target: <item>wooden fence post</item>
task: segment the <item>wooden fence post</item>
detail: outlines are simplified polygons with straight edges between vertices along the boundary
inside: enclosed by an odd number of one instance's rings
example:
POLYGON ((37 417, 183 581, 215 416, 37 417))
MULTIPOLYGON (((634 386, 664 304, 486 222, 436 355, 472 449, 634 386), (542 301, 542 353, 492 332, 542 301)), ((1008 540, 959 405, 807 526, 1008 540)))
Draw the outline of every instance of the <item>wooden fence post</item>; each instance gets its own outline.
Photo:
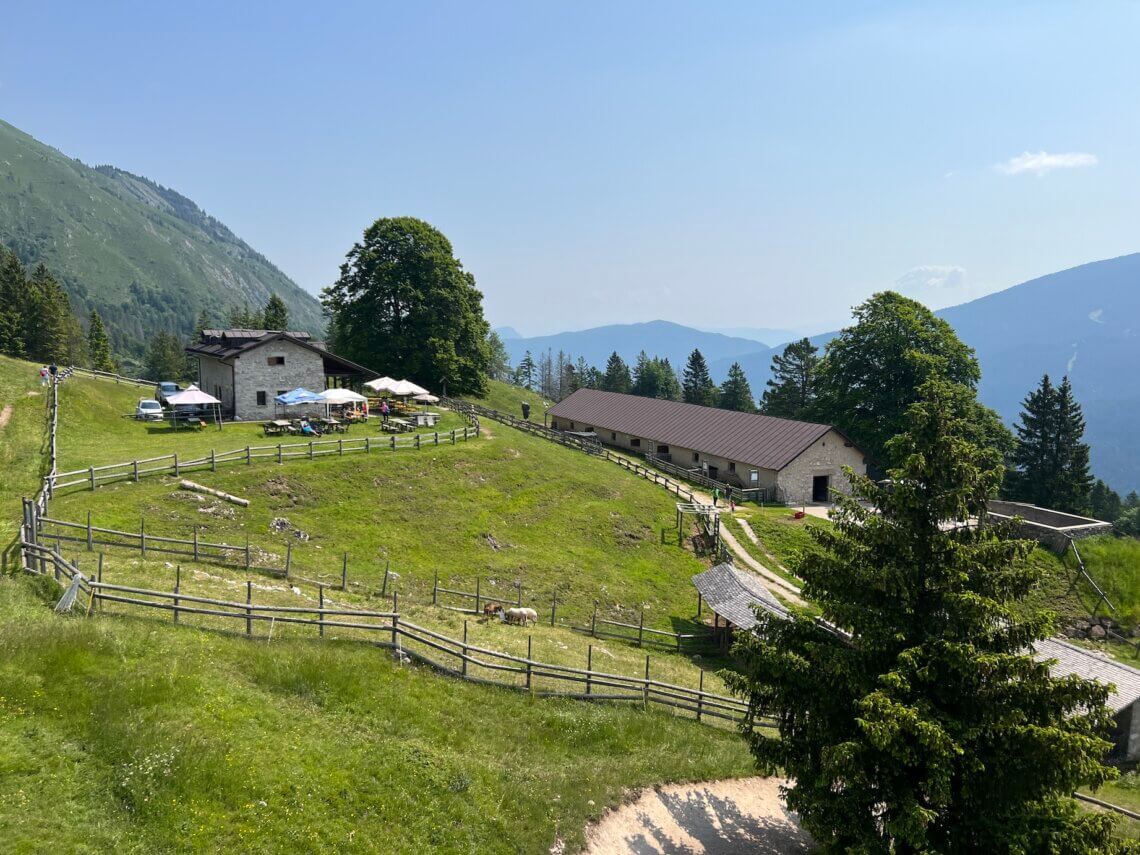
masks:
POLYGON ((434 434, 434 445, 438 446, 439 444, 439 434, 437 430, 434 434))
POLYGON ((643 647, 644 620, 644 607, 642 607, 640 613, 638 633, 638 647, 643 647))
POLYGON ((319 594, 319 610, 318 615, 319 635, 323 638, 325 629, 324 624, 324 588, 323 584, 318 584, 319 594))
POLYGON ((461 671, 462 674, 465 678, 467 674, 467 665, 468 649, 467 645, 468 633, 468 620, 465 618, 463 626, 462 658, 461 671))
POLYGON ((247 596, 246 601, 247 605, 246 610, 246 632, 248 638, 252 633, 252 581, 247 579, 247 596))
POLYGON ((198 535, 198 527, 196 523, 193 528, 193 558, 196 563, 199 558, 198 535))
POLYGON ((703 701, 703 693, 704 671, 702 667, 699 673, 699 687, 697 701, 696 717, 698 722, 700 722, 702 717, 703 701))
MULTIPOLYGON (((96 575, 96 581, 101 585, 102 581, 103 563, 104 556, 101 552, 99 555, 99 560, 96 575)), ((102 608, 100 605, 100 611, 102 608)))
POLYGON ((596 630, 597 614, 598 602, 595 598, 593 611, 591 621, 591 636, 596 638, 596 630))
POLYGON ((393 605, 392 609, 393 613, 392 630, 392 644, 394 648, 398 645, 398 623, 399 619, 398 600, 398 594, 394 593, 393 598, 393 605))
POLYGON ((386 598, 386 592, 388 581, 390 569, 390 559, 386 559, 385 573, 383 579, 381 596, 386 598))
POLYGON ((140 547, 141 555, 145 557, 146 555, 145 528, 145 516, 140 516, 140 547))
POLYGON ((210 455, 211 471, 216 471, 216 456, 215 449, 211 448, 210 455))
POLYGON ((432 595, 433 593, 432 605, 435 606, 438 604, 438 568, 434 574, 433 588, 432 595))
POLYGON ((179 604, 180 600, 178 596, 180 589, 180 565, 176 565, 176 576, 174 588, 173 607, 173 622, 178 625, 179 622, 179 604))
POLYGON ((338 455, 343 456, 343 439, 338 438, 337 443, 338 441, 338 455))
POLYGON ((644 685, 643 690, 643 709, 648 709, 649 697, 650 671, 650 658, 648 654, 646 657, 644 685))
POLYGON ((91 490, 94 491, 96 486, 95 470, 93 466, 90 466, 88 471, 91 490))
POLYGON ((92 515, 90 510, 87 511, 87 522, 86 543, 88 551, 92 551, 93 545, 92 520, 92 515))
POLYGON ((396 451, 396 435, 392 434, 390 437, 390 446, 392 451, 396 451))
POLYGON ((456 444, 456 433, 455 429, 452 429, 450 434, 451 444, 454 445, 456 444))
POLYGON ((249 537, 247 532, 246 538, 245 551, 245 568, 248 570, 251 566, 251 555, 249 537))
POLYGON ((251 452, 251 448, 247 445, 245 448, 246 461, 247 465, 251 465, 252 461, 251 452))
POLYGON ((311 439, 308 444, 309 459, 312 460, 314 457, 314 451, 313 442, 311 439))
POLYGON ((133 463, 133 473, 134 481, 137 482, 139 481, 139 463, 136 459, 133 463))
POLYGON ((365 450, 366 454, 370 452, 370 437, 366 435, 365 440, 365 450))
POLYGON ((415 448, 418 449, 421 447, 421 438, 418 432, 414 435, 415 441, 415 448))
POLYGON ((174 477, 180 477, 180 471, 178 458, 178 454, 175 452, 173 455, 173 467, 174 477))
POLYGON ((475 608, 474 610, 477 615, 481 610, 480 607, 480 589, 481 577, 477 576, 475 590, 475 608))
POLYGON ((698 591, 698 601, 697 618, 700 619, 702 615, 703 603, 703 598, 702 594, 698 591))
POLYGON ((286 577, 288 577, 291 571, 291 561, 292 545, 291 541, 287 541, 287 546, 286 565, 285 567, 286 577))
POLYGON ((586 678, 586 695, 592 695, 592 650, 593 646, 591 643, 588 647, 586 678))
POLYGON ((276 448, 277 454, 277 463, 280 464, 282 463, 282 444, 278 443, 276 448))
POLYGON ((342 582, 341 591, 347 591, 347 568, 348 554, 346 550, 343 556, 342 569, 342 582))
POLYGON ((557 593, 556 589, 552 596, 551 619, 551 627, 555 626, 556 613, 557 597, 557 593))
POLYGON ((61 558, 60 549, 60 542, 57 540, 53 548, 53 556, 52 563, 54 570, 54 576, 57 583, 60 579, 60 574, 59 563, 61 558))
POLYGON ((526 687, 528 691, 532 691, 532 635, 528 635, 527 661, 526 672, 526 687))

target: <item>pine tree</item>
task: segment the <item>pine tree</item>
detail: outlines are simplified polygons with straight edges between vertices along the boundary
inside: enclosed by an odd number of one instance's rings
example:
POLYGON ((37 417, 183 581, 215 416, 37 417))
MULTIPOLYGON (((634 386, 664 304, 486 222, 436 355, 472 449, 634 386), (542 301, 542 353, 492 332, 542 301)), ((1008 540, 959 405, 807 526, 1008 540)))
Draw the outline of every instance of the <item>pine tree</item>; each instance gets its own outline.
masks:
POLYGON ((787 345, 781 354, 777 354, 772 357, 771 375, 762 398, 761 409, 765 414, 793 419, 803 419, 816 399, 816 374, 819 364, 818 348, 813 345, 807 337, 787 345))
POLYGON ((707 363, 699 349, 694 349, 689 356, 683 375, 682 392, 682 400, 687 403, 710 407, 715 405, 718 390, 711 378, 707 363))
POLYGON ((33 271, 28 283, 32 298, 31 310, 25 317, 25 337, 29 357, 37 361, 47 361, 63 366, 73 361, 72 356, 77 354, 76 333, 82 338, 66 292, 44 264, 39 263, 33 271))
POLYGON ((236 305, 230 308, 228 315, 228 324, 230 328, 237 329, 254 329, 261 328, 263 318, 256 313, 252 311, 248 302, 244 302, 240 305, 236 305))
POLYGON ((726 379, 721 387, 717 405, 724 409, 745 412, 755 412, 755 405, 750 386, 746 376, 739 362, 734 362, 728 372, 726 379))
POLYGON ((21 359, 26 355, 24 313, 28 288, 26 271, 16 255, 0 245, 0 354, 21 359))
POLYGON ((657 397, 658 374, 646 353, 643 349, 638 355, 632 375, 631 388, 632 394, 645 397, 657 397))
POLYGON ((1096 479, 1090 491, 1089 503, 1091 515, 1097 519, 1111 522, 1117 520, 1124 508, 1124 504, 1119 494, 1110 487, 1102 479, 1096 479))
POLYGON ((652 369, 656 379, 656 393, 654 397, 666 400, 679 401, 683 392, 676 373, 670 364, 670 360, 666 357, 659 360, 655 358, 652 362, 652 369))
POLYGON ((264 309, 262 319, 262 328, 269 330, 284 331, 288 329, 288 308, 283 299, 276 294, 271 294, 264 309))
POLYGON ((1046 373, 1037 389, 1031 391, 1024 401, 1019 424, 1015 426, 1017 444, 1011 456, 1012 469, 1007 480, 1007 494, 1018 500, 1056 510, 1079 513, 1087 510, 1092 481, 1089 469, 1089 447, 1083 442, 1084 420, 1080 406, 1074 399, 1070 382, 1066 376, 1060 386, 1054 386, 1046 373))
POLYGON ((204 331, 212 327, 212 325, 209 314, 204 308, 199 313, 195 326, 194 337, 195 342, 201 340, 204 331))
POLYGON ((1117 774, 1100 762, 1112 745, 1105 738, 1112 725, 1107 686, 1072 676, 1057 678, 1025 649, 1053 633, 1053 617, 1026 600, 1045 570, 1025 560, 1033 546, 994 526, 954 524, 987 515, 986 501, 1001 481, 1000 454, 971 442, 976 405, 971 388, 933 375, 917 390, 917 401, 906 410, 906 431, 890 442, 891 486, 880 486, 864 476, 852 477, 852 496, 840 496, 832 527, 811 530, 819 545, 794 568, 805 581, 803 593, 844 636, 797 612, 787 619, 761 614, 758 626, 735 645, 743 668, 727 678, 733 690, 749 699, 752 714, 776 718, 779 736, 757 727, 745 728, 751 749, 764 773, 780 772, 795 781, 786 801, 821 845, 830 851, 901 852, 1110 852, 1114 819, 1081 810, 1069 795, 1080 786, 1096 787, 1117 774))
POLYGON ((148 345, 145 360, 148 377, 157 381, 180 381, 187 375, 187 359, 181 342, 177 336, 167 330, 159 330, 151 339, 148 345))
POLYGON ((88 354, 91 366, 95 369, 100 371, 115 372, 116 366, 111 351, 111 346, 102 320, 97 310, 91 310, 87 340, 88 344, 88 354))
POLYGON ((627 394, 631 392, 632 380, 629 368, 615 350, 609 358, 607 362, 604 376, 599 387, 606 391, 627 394))
POLYGON ((529 390, 533 390, 535 382, 536 365, 530 352, 528 349, 520 361, 515 373, 515 383, 529 390))

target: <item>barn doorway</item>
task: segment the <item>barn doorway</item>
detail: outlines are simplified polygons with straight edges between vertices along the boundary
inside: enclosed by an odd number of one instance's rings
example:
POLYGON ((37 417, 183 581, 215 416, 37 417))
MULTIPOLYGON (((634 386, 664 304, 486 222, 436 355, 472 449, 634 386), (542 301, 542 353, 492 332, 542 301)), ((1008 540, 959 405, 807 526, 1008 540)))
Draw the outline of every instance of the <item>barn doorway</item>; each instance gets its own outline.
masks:
POLYGON ((830 476, 825 475, 814 476, 812 482, 812 502, 827 502, 829 499, 829 486, 830 476))

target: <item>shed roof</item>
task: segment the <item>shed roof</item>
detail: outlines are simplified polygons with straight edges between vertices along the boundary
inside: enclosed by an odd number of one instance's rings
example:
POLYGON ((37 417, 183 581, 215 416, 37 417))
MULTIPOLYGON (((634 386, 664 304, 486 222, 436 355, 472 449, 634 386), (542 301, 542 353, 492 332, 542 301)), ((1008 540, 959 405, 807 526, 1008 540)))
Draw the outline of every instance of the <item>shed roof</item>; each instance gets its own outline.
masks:
POLYGON ((1049 638, 1035 643, 1034 657, 1041 661, 1056 660, 1051 669, 1053 676, 1075 675, 1104 684, 1113 684, 1115 688, 1108 697, 1107 705, 1116 713, 1130 706, 1140 698, 1140 671, 1102 655, 1056 638, 1049 638))
POLYGON ((616 431, 666 444, 687 448, 765 469, 781 470, 832 428, 825 424, 805 422, 591 389, 580 389, 548 410, 551 415, 611 431, 616 431))
POLYGON ((786 618, 790 615, 787 610, 765 586, 754 576, 738 569, 727 563, 722 563, 692 577, 693 582, 703 599, 715 613, 740 628, 749 629, 758 622, 753 607, 758 607, 777 616, 786 618))

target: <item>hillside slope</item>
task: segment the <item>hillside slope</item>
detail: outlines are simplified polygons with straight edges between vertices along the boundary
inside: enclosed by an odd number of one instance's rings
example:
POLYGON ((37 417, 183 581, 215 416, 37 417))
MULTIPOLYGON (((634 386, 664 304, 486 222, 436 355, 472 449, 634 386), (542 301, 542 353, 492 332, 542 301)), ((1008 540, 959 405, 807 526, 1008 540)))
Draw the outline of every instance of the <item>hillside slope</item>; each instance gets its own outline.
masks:
POLYGON ((202 308, 220 321, 228 307, 245 301, 260 308, 273 292, 281 296, 289 307, 292 328, 317 332, 323 329, 320 304, 262 256, 186 197, 147 179, 110 166, 88 167, 0 120, 0 242, 14 250, 28 265, 43 261, 63 283, 81 315, 97 308, 110 327, 119 352, 138 352, 145 338, 160 327, 189 334, 202 308))

